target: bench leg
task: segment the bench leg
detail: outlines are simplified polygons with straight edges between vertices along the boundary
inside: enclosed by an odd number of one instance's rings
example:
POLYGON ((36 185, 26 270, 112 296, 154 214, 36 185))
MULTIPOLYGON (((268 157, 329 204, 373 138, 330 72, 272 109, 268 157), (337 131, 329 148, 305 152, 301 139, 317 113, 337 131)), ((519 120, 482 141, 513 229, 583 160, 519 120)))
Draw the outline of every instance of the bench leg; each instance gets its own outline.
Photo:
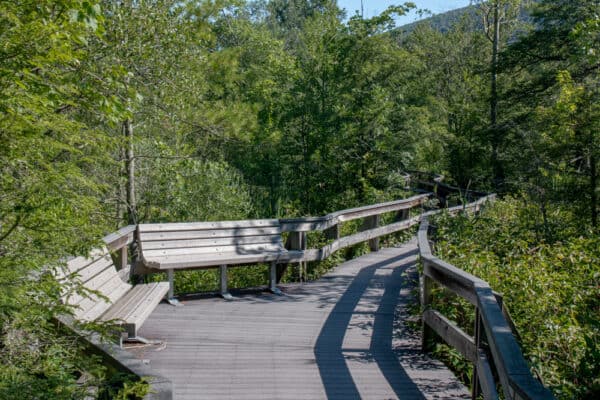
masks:
POLYGON ((228 292, 227 279, 227 265, 220 265, 220 288, 219 292, 222 297, 226 300, 233 300, 233 296, 228 292))
POLYGON ((281 290, 277 288, 276 283, 277 283, 276 278, 277 278, 276 273, 276 262, 272 262, 270 267, 269 278, 269 291, 275 294, 280 295, 282 294, 281 290))
POLYGON ((139 336, 134 332, 132 335, 132 332, 127 331, 121 333, 119 343, 119 345, 122 349, 124 343, 138 343, 154 345, 158 344, 162 344, 164 342, 161 340, 155 340, 149 339, 139 336))
POLYGON ((178 300, 178 299, 174 297, 174 270, 172 269, 167 270, 167 271, 169 286, 168 296, 167 299, 168 303, 174 306, 178 306, 182 305, 178 300))

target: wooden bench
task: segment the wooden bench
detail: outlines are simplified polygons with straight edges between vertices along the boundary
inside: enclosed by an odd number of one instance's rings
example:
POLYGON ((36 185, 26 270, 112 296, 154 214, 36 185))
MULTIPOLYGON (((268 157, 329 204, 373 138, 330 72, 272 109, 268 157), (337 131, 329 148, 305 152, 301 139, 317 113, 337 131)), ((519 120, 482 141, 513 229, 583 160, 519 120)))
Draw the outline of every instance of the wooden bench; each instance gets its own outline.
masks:
POLYGON ((137 331, 168 291, 168 283, 166 282, 132 285, 124 281, 116 269, 108 249, 104 248, 93 250, 89 257, 77 257, 68 261, 65 270, 61 272, 57 278, 73 277, 79 280, 85 289, 102 294, 103 298, 94 293, 87 295, 75 293, 66 293, 63 297, 63 301, 70 305, 75 306, 74 317, 81 321, 115 321, 123 327, 127 334, 129 340, 147 341, 137 335, 137 331))
POLYGON ((282 243, 281 228, 278 219, 258 220, 182 223, 140 224, 138 230, 142 262, 147 268, 167 271, 170 285, 169 298, 174 300, 174 270, 220 267, 220 294, 227 299, 231 299, 227 286, 227 265, 262 263, 270 263, 269 290, 275 293, 281 293, 276 286, 276 264, 302 260, 303 251, 287 251, 282 243))

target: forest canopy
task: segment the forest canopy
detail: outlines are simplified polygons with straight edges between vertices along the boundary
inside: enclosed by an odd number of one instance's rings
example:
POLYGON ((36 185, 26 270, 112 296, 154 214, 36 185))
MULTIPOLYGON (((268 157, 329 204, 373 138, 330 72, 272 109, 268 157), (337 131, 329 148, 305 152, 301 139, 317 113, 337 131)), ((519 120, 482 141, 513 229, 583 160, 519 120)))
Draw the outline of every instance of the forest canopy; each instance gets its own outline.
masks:
MULTIPOLYGON (((600 129, 600 7, 597 0, 494 0, 474 2, 474 9, 442 31, 424 21, 407 31, 395 26, 394 18, 416 7, 411 3, 398 4, 371 18, 346 14, 333 0, 116 0, 0 0, 0 371, 0 398, 84 398, 86 391, 76 382, 82 371, 91 371, 101 385, 105 376, 95 360, 82 358, 52 321, 57 314, 70 312, 60 301, 60 287, 44 272, 59 267, 68 256, 86 254, 104 235, 124 225, 141 222, 214 220, 321 215, 339 209, 395 199, 404 194, 403 173, 412 169, 440 173, 455 185, 510 195, 511 209, 528 219, 523 235, 535 234, 529 245, 584 242, 587 249, 598 243, 600 129)), ((596 318, 582 350, 597 368, 584 373, 598 376, 599 325, 596 318)), ((587 311, 598 314, 598 292, 587 311)), ((565 397, 587 393, 564 388, 565 397)), ((597 289, 600 274, 596 258, 594 281, 597 289)), ((550 381, 562 388, 560 377, 550 381)))

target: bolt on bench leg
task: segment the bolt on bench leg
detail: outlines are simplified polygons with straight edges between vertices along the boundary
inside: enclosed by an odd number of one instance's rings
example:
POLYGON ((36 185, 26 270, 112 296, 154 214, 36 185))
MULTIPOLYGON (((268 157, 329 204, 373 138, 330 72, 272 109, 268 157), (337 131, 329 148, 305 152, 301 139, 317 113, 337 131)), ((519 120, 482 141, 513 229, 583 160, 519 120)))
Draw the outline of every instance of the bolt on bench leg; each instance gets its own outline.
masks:
POLYGON ((276 262, 272 262, 270 267, 269 278, 269 291, 275 294, 280 295, 282 294, 281 290, 277 288, 276 283, 276 262))
POLYGON ((227 279, 227 265, 220 265, 220 288, 219 292, 222 297, 226 300, 233 300, 233 296, 228 292, 227 279))

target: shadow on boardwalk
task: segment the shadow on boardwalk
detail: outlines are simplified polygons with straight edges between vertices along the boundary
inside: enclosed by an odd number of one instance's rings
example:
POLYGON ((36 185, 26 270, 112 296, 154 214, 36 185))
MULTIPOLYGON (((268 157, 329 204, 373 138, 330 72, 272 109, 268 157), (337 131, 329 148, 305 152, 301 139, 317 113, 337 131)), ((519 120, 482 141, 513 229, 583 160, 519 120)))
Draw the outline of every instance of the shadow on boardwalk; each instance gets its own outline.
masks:
MULTIPOLYGON (((377 269, 389 266, 416 254, 416 250, 412 251, 361 269, 333 308, 320 333, 316 343, 314 352, 328 400, 360 399, 361 396, 346 362, 343 345, 345 335, 355 308, 360 301, 374 276, 377 269)), ((384 293, 380 300, 379 306, 375 314, 370 347, 368 353, 360 352, 358 358, 368 362, 371 357, 376 362, 388 383, 399 398, 424 398, 419 389, 404 371, 392 349, 392 343, 395 305, 400 291, 402 275, 411 264, 409 260, 401 265, 394 268, 393 273, 384 279, 384 293)))
POLYGON ((185 306, 175 308, 166 304, 159 305, 142 328, 141 335, 164 340, 163 348, 143 347, 136 351, 137 356, 148 360, 155 371, 172 380, 176 399, 312 400, 391 399, 445 399, 468 398, 468 391, 438 362, 421 353, 418 334, 407 329, 405 322, 413 296, 417 244, 412 241, 400 248, 385 249, 345 262, 317 281, 305 284, 282 285, 284 296, 261 293, 237 292, 236 299, 228 302, 214 296, 184 299, 185 306))

